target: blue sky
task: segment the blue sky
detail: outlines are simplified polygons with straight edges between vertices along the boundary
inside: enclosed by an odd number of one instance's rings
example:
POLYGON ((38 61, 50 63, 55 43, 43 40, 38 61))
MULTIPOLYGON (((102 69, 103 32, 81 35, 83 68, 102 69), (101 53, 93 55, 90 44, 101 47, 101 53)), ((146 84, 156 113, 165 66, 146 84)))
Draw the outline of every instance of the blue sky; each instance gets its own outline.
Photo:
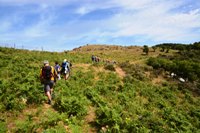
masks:
POLYGON ((200 40, 200 0, 0 0, 0 44, 2 46, 15 44, 16 46, 31 49, 40 49, 42 48, 49 51, 57 51, 70 50, 77 47, 88 44, 111 44, 128 46, 129 45, 141 45, 139 46, 147 45, 151 46, 156 44, 169 42, 174 43, 192 43, 200 40))

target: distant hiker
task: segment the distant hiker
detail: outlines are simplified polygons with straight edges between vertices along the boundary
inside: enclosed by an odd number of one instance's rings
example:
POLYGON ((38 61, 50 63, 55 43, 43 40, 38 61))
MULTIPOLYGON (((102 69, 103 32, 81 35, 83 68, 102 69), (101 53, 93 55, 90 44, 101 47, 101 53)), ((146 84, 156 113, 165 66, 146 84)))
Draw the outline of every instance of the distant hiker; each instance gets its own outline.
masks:
POLYGON ((117 63, 115 60, 111 62, 114 64, 118 64, 117 63))
MULTIPOLYGON (((54 68, 57 73, 58 80, 62 79, 61 78, 60 74, 61 72, 61 68, 58 62, 56 60, 54 68)), ((55 79, 56 79, 56 78, 55 77, 55 79)))
POLYGON ((96 61, 96 57, 93 55, 91 56, 92 62, 95 62, 96 61))
POLYGON ((111 61, 107 59, 106 60, 106 64, 110 64, 111 61))
POLYGON ((44 84, 44 90, 45 94, 48 98, 48 104, 51 104, 53 89, 54 83, 54 79, 55 75, 57 75, 56 71, 55 71, 54 67, 50 66, 48 61, 46 59, 44 62, 44 66, 41 68, 40 73, 40 79, 42 84, 44 84))
POLYGON ((96 56, 95 60, 96 62, 100 62, 100 57, 98 57, 96 56))
POLYGON ((62 65, 61 74, 63 74, 64 75, 64 79, 67 80, 69 78, 70 74, 70 63, 66 60, 68 59, 64 59, 64 62, 63 60, 61 67, 62 65))

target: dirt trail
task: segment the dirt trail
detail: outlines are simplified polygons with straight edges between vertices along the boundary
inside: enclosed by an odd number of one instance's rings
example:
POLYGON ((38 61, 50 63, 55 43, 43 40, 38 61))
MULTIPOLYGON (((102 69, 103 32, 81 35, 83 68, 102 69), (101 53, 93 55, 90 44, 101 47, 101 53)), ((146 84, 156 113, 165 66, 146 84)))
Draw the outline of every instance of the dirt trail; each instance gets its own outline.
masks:
POLYGON ((95 112, 95 108, 91 106, 89 106, 88 111, 88 113, 85 118, 85 123, 86 125, 84 127, 86 131, 83 132, 92 133, 96 133, 97 131, 98 130, 94 127, 93 126, 92 124, 95 122, 96 116, 95 112))
POLYGON ((96 117, 95 112, 95 111, 94 107, 90 106, 88 110, 89 110, 88 113, 88 114, 85 118, 86 122, 89 123, 94 121, 96 117))
POLYGON ((115 69, 117 74, 121 77, 119 78, 124 78, 126 76, 125 72, 119 67, 116 67, 115 69))
POLYGON ((85 64, 83 63, 77 64, 78 63, 74 64, 73 68, 74 66, 75 68, 78 67, 88 68, 91 64, 85 64))
MULTIPOLYGON (((77 68, 84 68, 81 70, 88 70, 91 65, 92 64, 86 64, 83 63, 79 64, 75 64, 74 67, 77 68)), ((126 75, 126 74, 120 67, 116 67, 115 69, 117 74, 118 74, 120 78, 124 78, 126 75)), ((107 71, 102 67, 98 67, 98 69, 93 69, 97 72, 107 71)))
POLYGON ((158 76, 158 77, 153 79, 152 82, 154 85, 160 85, 165 82, 165 80, 162 76, 158 76))

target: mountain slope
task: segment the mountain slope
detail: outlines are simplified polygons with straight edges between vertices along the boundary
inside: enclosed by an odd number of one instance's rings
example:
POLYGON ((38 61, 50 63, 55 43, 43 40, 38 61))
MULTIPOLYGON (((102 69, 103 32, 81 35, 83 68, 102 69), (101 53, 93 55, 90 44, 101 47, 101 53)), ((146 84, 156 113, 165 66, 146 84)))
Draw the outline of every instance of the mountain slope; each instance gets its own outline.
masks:
POLYGON ((66 51, 62 53, 20 50, 4 48, 0 48, 1 65, 0 84, 0 108, 1 112, 0 127, 0 131, 5 132, 73 132, 151 132, 198 132, 200 119, 200 98, 191 91, 184 88, 183 84, 165 76, 162 72, 155 74, 152 68, 145 64, 149 57, 156 57, 160 54, 169 55, 173 55, 175 51, 169 53, 153 52, 151 49, 148 56, 143 54, 141 47, 120 47, 117 49, 111 49, 108 45, 109 50, 101 50, 99 45, 97 50, 86 50, 90 47, 85 46, 83 50, 66 51), (54 90, 55 94, 55 98, 52 106, 46 105, 46 98, 43 93, 43 87, 40 83, 39 78, 39 71, 42 65, 43 60, 49 60, 50 64, 54 66, 54 61, 62 62, 66 58, 72 62, 72 73, 70 77, 67 81, 61 80, 57 82, 54 90), (92 54, 101 57, 100 63, 92 63, 91 58, 92 54), (106 62, 106 60, 115 60, 117 63, 106 62), (161 77, 158 83, 153 82, 160 76, 161 77), (115 68, 114 72, 111 67, 115 68))

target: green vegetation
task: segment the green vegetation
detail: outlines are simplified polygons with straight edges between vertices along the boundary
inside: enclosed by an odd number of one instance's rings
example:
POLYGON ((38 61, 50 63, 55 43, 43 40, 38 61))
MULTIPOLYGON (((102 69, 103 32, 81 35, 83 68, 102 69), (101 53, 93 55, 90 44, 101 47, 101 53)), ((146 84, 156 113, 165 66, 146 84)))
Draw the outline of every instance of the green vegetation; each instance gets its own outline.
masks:
POLYGON ((147 56, 149 52, 149 49, 147 45, 144 45, 143 48, 143 52, 146 53, 147 56))
POLYGON ((175 55, 173 50, 167 51, 170 53, 164 53, 159 51, 153 52, 149 51, 148 56, 143 56, 143 49, 136 47, 105 47, 92 50, 96 47, 88 45, 74 51, 66 51, 62 53, 21 50, 6 48, 0 48, 0 66, 1 70, 0 75, 0 132, 98 132, 125 132, 123 133, 135 132, 200 132, 200 116, 199 79, 200 71, 198 50, 191 49, 189 55, 184 57, 186 51, 177 51, 175 55), (50 65, 54 65, 54 61, 62 62, 65 57, 73 63, 71 77, 66 81, 62 80, 58 80, 54 89, 55 95, 52 106, 45 104, 46 98, 43 93, 43 87, 40 83, 39 78, 39 71, 42 65, 43 60, 49 60, 50 65), (116 60, 117 64, 93 63, 90 57, 93 53, 104 59, 116 60), (188 83, 180 83, 172 78, 165 76, 168 72, 173 72, 180 76, 188 79, 188 83), (126 75, 122 77, 118 71, 120 67, 126 75), (159 73, 155 74, 160 68, 164 74, 159 73), (160 75, 159 83, 155 84, 154 81, 158 79, 160 75))
POLYGON ((176 74, 179 77, 181 77, 188 80, 193 83, 197 82, 198 84, 200 81, 200 49, 200 43, 195 43, 191 45, 178 45, 178 47, 177 47, 167 44, 160 46, 163 47, 166 45, 167 47, 171 47, 170 46, 175 49, 179 48, 180 49, 178 53, 176 55, 172 56, 161 56, 152 58, 152 57, 148 59, 147 64, 152 66, 155 69, 159 69, 163 68, 164 70, 169 72, 172 73, 172 72, 176 74), (192 48, 188 51, 187 47, 188 47, 192 48))
MULTIPOLYGON (((153 47, 160 47, 162 49, 170 48, 171 49, 182 50, 180 51, 185 50, 189 50, 187 51, 192 50, 200 50, 200 42, 196 42, 192 44, 183 44, 171 43, 167 43, 159 44, 153 47)), ((161 51, 164 52, 164 50, 161 51)))

